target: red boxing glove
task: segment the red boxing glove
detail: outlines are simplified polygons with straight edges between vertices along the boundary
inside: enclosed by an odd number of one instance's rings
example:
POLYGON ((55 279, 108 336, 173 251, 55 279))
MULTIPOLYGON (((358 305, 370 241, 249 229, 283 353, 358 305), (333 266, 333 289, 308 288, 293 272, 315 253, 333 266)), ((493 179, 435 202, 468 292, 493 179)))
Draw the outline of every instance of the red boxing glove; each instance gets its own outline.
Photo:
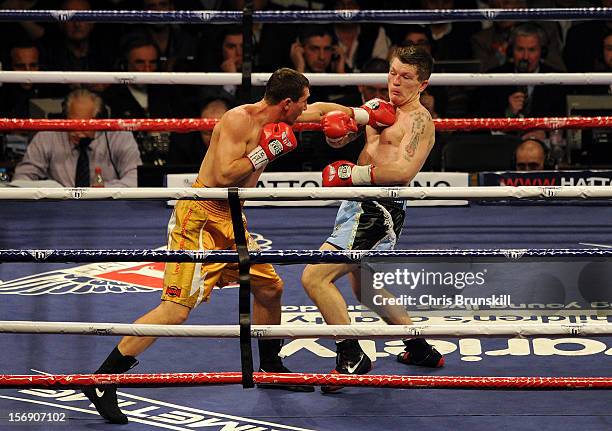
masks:
POLYGON ((348 161, 337 161, 325 167, 322 173, 322 183, 324 187, 337 187, 356 186, 369 185, 373 184, 373 166, 371 165, 360 166, 348 161))
POLYGON ((282 155, 294 150, 297 146, 297 140, 290 126, 283 122, 274 124, 274 123, 267 124, 263 127, 260 139, 260 144, 247 155, 255 170, 263 168, 271 161, 282 155))
POLYGON ((341 111, 332 111, 322 117, 321 122, 322 128, 326 138, 327 143, 334 148, 340 148, 348 142, 341 142, 350 132, 358 132, 358 127, 354 119, 347 114, 341 111))
POLYGON ((352 108, 355 119, 358 125, 363 125, 367 124, 375 128, 385 128, 395 123, 395 108, 391 103, 381 99, 375 98, 367 102, 359 108, 352 108))

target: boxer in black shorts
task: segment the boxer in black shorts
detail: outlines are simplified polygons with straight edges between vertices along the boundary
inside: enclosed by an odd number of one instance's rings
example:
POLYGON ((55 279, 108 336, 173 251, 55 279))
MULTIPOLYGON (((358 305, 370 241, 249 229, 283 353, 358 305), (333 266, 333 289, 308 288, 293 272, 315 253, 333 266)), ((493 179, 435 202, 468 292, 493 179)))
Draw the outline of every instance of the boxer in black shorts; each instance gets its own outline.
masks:
MULTIPOLYGON (((348 108, 325 115, 321 121, 328 143, 339 148, 354 139, 360 125, 365 126, 366 142, 356 165, 346 161, 336 161, 323 170, 323 186, 330 187, 408 184, 421 169, 434 143, 434 125, 430 114, 418 99, 427 86, 433 63, 431 55, 416 46, 397 48, 392 57, 388 79, 389 102, 375 98, 359 108, 348 108)), ((404 222, 405 206, 403 202, 358 202, 344 201, 339 208, 334 231, 319 249, 324 250, 390 250, 395 247, 404 222)), ((328 325, 346 325, 351 323, 345 300, 334 284, 338 278, 348 275, 355 295, 360 299, 361 289, 359 265, 349 264, 319 264, 306 266, 301 280, 308 295, 319 308, 328 325)), ((372 367, 371 361, 363 351, 356 339, 337 340, 337 355, 334 373, 353 374, 366 374, 372 367)), ((398 357, 399 362, 438 368, 444 364, 443 356, 422 338, 404 339, 405 349, 398 357)), ((385 306, 383 317, 388 324, 409 325, 413 322, 402 306, 385 306)), ((342 387, 325 385, 323 392, 334 392, 342 387)))

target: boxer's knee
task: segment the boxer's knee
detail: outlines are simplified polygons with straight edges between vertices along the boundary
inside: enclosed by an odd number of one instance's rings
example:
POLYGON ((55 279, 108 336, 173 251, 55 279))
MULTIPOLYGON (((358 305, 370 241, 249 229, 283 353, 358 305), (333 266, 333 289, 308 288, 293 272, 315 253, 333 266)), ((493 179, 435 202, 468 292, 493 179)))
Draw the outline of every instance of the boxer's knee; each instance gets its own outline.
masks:
POLYGON ((164 321, 165 324, 175 325, 184 323, 188 318, 191 311, 189 307, 173 302, 169 301, 162 301, 157 308, 157 310, 160 316, 164 321))
POLYGON ((323 287, 325 283, 324 278, 321 273, 318 269, 316 265, 307 265, 303 271, 301 281, 303 286, 305 290, 309 295, 314 292, 323 287))
POLYGON ((280 278, 277 282, 271 285, 259 286, 253 290, 253 294, 258 301, 262 303, 268 303, 280 301, 283 293, 284 288, 284 284, 280 278))

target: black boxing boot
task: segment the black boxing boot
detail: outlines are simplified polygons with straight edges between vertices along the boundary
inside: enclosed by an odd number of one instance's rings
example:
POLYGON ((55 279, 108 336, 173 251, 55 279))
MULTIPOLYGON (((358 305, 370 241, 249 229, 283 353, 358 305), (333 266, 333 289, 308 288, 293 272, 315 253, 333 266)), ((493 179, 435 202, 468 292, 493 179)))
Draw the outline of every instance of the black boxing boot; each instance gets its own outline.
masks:
MULTIPOLYGON (((128 424, 128 417, 122 412, 118 406, 116 391, 117 387, 113 385, 114 386, 86 387, 81 390, 94 405, 99 414, 110 423, 119 424, 128 424)), ((119 351, 118 346, 114 349, 96 372, 94 374, 117 374, 124 373, 138 364, 138 362, 133 356, 125 356, 119 351)))
POLYGON ((404 339, 403 342, 406 346, 404 352, 400 353, 397 357, 398 362, 410 365, 415 365, 435 368, 442 367, 445 361, 443 356, 423 338, 404 339))
MULTIPOLYGON (((281 357, 279 355, 282 345, 282 339, 259 339, 258 342, 260 361, 260 365, 259 372, 268 373, 293 373, 283 365, 281 357)), ((259 383, 257 386, 263 389, 278 389, 296 392, 314 392, 314 387, 307 385, 264 384, 259 383)))
MULTIPOLYGON (((331 374, 353 374, 358 375, 367 374, 373 367, 371 360, 365 353, 356 339, 347 339, 336 342, 336 347, 337 353, 335 369, 331 371, 331 374)), ((344 386, 324 385, 320 387, 323 393, 333 393, 339 391, 344 386)))

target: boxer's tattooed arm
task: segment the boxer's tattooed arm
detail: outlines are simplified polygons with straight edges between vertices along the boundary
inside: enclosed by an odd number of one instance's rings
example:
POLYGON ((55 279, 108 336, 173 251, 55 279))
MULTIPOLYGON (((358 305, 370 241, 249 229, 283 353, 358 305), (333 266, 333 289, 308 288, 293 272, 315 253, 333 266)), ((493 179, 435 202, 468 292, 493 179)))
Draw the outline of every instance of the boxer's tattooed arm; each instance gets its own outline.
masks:
POLYGON ((427 122, 427 115, 423 112, 417 112, 413 118, 413 125, 410 140, 405 148, 404 157, 407 161, 411 161, 413 158, 417 150, 420 141, 424 135, 427 122))
POLYGON ((428 150, 431 150, 433 147, 435 143, 435 133, 432 133, 430 136, 430 138, 428 146, 428 150))

